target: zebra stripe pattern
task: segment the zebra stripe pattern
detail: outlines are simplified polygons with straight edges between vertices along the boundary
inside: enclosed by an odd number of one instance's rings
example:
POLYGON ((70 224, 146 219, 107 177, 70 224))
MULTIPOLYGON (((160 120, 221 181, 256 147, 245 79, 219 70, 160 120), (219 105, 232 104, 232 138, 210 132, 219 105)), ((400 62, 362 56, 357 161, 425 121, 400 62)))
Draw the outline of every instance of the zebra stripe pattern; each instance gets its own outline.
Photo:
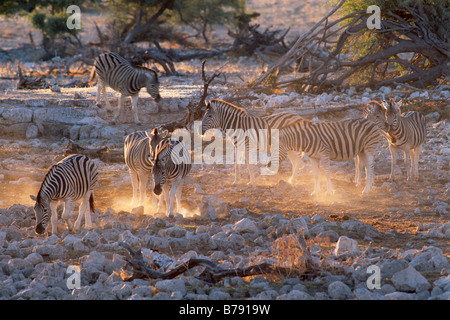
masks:
MULTIPOLYGON (((137 204, 140 206, 144 205, 145 201, 149 175, 151 175, 153 168, 153 164, 150 160, 149 157, 153 158, 157 144, 168 134, 159 134, 157 128, 154 128, 151 132, 145 131, 137 131, 130 134, 126 137, 124 144, 124 159, 130 173, 133 191, 133 197, 131 203, 133 207, 137 204), (139 192, 139 202, 137 198, 139 192)), ((157 199, 153 196, 153 205, 156 205, 157 199)))
MULTIPOLYGON (((261 117, 249 116, 246 111, 230 103, 217 99, 213 99, 206 105, 206 112, 202 121, 202 134, 205 134, 208 129, 219 128, 223 130, 233 129, 233 136, 227 136, 233 140, 236 152, 245 144, 245 150, 249 150, 249 146, 257 147, 259 151, 266 152, 270 150, 270 137, 269 133, 270 129, 276 129, 293 124, 303 119, 295 113, 284 112, 268 116, 261 117)), ((295 151, 289 154, 290 161, 294 164, 294 168, 291 180, 294 176, 298 165, 298 155, 295 151)), ((236 154, 235 163, 235 180, 233 184, 237 183, 238 177, 238 155, 236 154)), ((248 164, 248 157, 246 160, 250 176, 250 184, 254 182, 254 175, 248 164)), ((241 154, 240 156, 246 156, 241 154)))
POLYGON ((184 177, 190 172, 192 166, 191 161, 191 155, 183 142, 175 139, 164 139, 156 146, 153 171, 153 175, 155 184, 154 191, 155 195, 160 195, 162 191, 164 191, 166 206, 166 215, 172 217, 173 215, 174 201, 176 197, 177 204, 177 211, 181 213, 181 195, 184 177))
POLYGON ((74 231, 78 231, 81 227, 82 215, 85 214, 85 224, 87 229, 92 227, 90 212, 94 210, 93 196, 92 191, 98 182, 98 169, 96 164, 86 156, 82 155, 72 155, 65 158, 50 168, 46 175, 36 198, 31 198, 36 200, 34 208, 36 219, 36 225, 35 229, 36 233, 41 234, 45 232, 49 219, 49 210, 51 214, 52 233, 57 234, 57 205, 60 200, 64 201, 64 211, 62 217, 70 229, 73 227, 69 220, 70 213, 72 202, 82 199, 78 217, 75 223, 74 231))
POLYGON ((311 120, 302 120, 293 125, 280 129, 279 134, 279 142, 278 155, 272 156, 272 161, 283 161, 289 150, 302 151, 308 155, 312 164, 315 181, 314 192, 311 194, 315 195, 320 192, 319 175, 319 162, 322 161, 322 166, 327 179, 327 193, 333 193, 334 192, 330 177, 330 160, 337 161, 346 161, 359 156, 365 166, 367 179, 363 194, 369 193, 374 179, 373 157, 377 146, 381 138, 379 131, 375 123, 366 119, 350 119, 341 121, 313 123, 311 120))
POLYGON ((395 165, 397 160, 397 151, 401 149, 404 153, 404 160, 407 173, 407 180, 415 179, 419 179, 418 166, 420 153, 427 133, 426 128, 426 121, 424 115, 418 112, 412 111, 401 115, 399 109, 403 101, 396 102, 392 99, 390 99, 389 103, 383 102, 382 105, 386 110, 385 115, 388 128, 388 137, 391 156, 391 169, 390 180, 392 181, 394 178, 395 165), (408 152, 410 157, 410 168, 408 165, 408 152))
POLYGON ((136 67, 131 65, 127 60, 115 52, 101 54, 96 58, 90 81, 91 82, 95 76, 95 72, 100 78, 97 89, 97 105, 99 102, 101 90, 103 92, 107 108, 111 109, 106 92, 106 85, 110 86, 113 90, 120 92, 119 107, 113 118, 112 123, 114 124, 122 110, 125 97, 131 96, 132 106, 134 114, 134 119, 136 124, 140 125, 137 108, 137 101, 140 90, 144 87, 157 103, 161 98, 159 91, 159 81, 156 71, 145 67, 140 66, 136 67))

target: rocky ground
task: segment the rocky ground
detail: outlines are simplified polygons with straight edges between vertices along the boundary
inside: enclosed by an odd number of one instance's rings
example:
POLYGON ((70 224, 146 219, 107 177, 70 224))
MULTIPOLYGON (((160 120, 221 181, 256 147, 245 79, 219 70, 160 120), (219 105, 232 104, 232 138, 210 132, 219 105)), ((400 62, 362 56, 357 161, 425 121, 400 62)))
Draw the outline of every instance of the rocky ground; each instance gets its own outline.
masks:
MULTIPOLYGON (((415 110, 426 114, 428 132, 419 164, 420 181, 406 181, 403 161, 399 158, 396 181, 389 183, 390 157, 386 142, 380 143, 375 160, 376 181, 370 197, 360 197, 362 189, 353 185, 354 162, 332 163, 332 180, 337 192, 332 196, 311 196, 313 178, 307 158, 294 182, 288 183, 291 167, 289 161, 284 162, 278 176, 260 176, 255 184, 247 186, 248 176, 244 169, 240 182, 234 186, 234 165, 194 165, 183 187, 182 212, 169 219, 146 202, 145 208, 132 208, 129 204, 132 192, 129 175, 124 162, 104 162, 97 159, 100 169, 100 185, 95 191, 96 210, 93 214, 94 229, 74 233, 65 229, 61 221, 58 234, 39 236, 34 233, 34 215, 29 194, 35 195, 49 166, 63 158, 64 149, 70 139, 87 148, 107 147, 120 151, 126 134, 138 129, 149 129, 182 116, 189 98, 199 95, 202 84, 199 73, 201 61, 194 60, 177 64, 181 77, 161 77, 163 102, 157 107, 146 92, 141 93, 139 103, 142 127, 134 126, 129 102, 118 126, 109 125, 113 112, 95 106, 95 88, 65 88, 64 84, 74 81, 61 74, 46 78, 53 89, 31 90, 15 90, 15 80, 0 81, 0 299, 181 299, 185 300, 228 299, 316 299, 450 300, 450 215, 449 200, 450 178, 449 112, 450 86, 442 85, 426 90, 417 90, 402 86, 356 92, 352 89, 315 95, 283 91, 272 93, 249 92, 249 98, 239 102, 250 114, 261 115, 288 110, 319 121, 361 117, 361 108, 370 100, 380 98, 380 93, 404 99, 406 110, 415 110), (246 277, 228 277, 214 284, 199 279, 200 269, 193 269, 171 280, 124 280, 131 270, 125 263, 129 253, 120 245, 121 241, 142 250, 147 262, 160 271, 169 270, 179 263, 194 257, 207 259, 226 269, 240 268, 264 262, 292 269, 292 276, 275 274, 246 277), (315 271, 303 276, 305 255, 298 237, 302 234, 311 253, 315 271), (74 266, 81 269, 80 288, 69 289, 70 268, 74 266), (378 269, 380 277, 379 287, 375 279, 378 269)), ((219 69, 226 75, 222 82, 214 84, 208 98, 222 98, 234 88, 243 86, 262 71, 257 58, 234 58, 225 56, 207 61, 207 72, 219 69)), ((304 22, 300 27, 308 26, 316 20, 310 12, 318 2, 307 1, 305 6, 294 8, 281 1, 248 2, 258 12, 275 4, 284 9, 260 19, 263 27, 286 25, 280 13, 296 16, 304 22)), ((0 59, 0 70, 5 77, 16 75, 16 62, 4 62, 14 55, 31 57, 26 48, 19 52, 12 49, 0 59)), ((23 70, 45 69, 48 63, 66 64, 67 60, 56 58, 45 63, 24 59, 23 70)), ((8 48, 15 48, 17 44, 12 33, 6 36, 8 48)), ((111 104, 116 107, 118 95, 109 91, 111 104)), ((78 207, 74 205, 70 219, 76 219, 78 207)), ((296 26, 294 18, 288 26, 296 26)))
MULTIPOLYGON (((232 165, 194 165, 183 189, 183 211, 173 219, 166 218, 148 204, 143 208, 130 208, 131 185, 125 164, 98 161, 101 173, 101 185, 95 192, 97 211, 92 215, 96 228, 73 233, 59 225, 60 233, 49 236, 37 236, 34 232, 34 216, 29 195, 36 194, 48 166, 62 157, 63 150, 73 129, 65 132, 69 135, 61 139, 42 138, 2 139, 0 234, 0 298, 6 299, 329 299, 450 299, 449 241, 450 237, 449 208, 449 156, 448 139, 450 128, 446 115, 447 105, 437 108, 420 107, 426 111, 429 129, 420 163, 421 180, 407 183, 403 163, 399 160, 397 181, 389 182, 390 158, 386 142, 380 144, 375 163, 377 178, 371 197, 363 198, 352 182, 354 167, 353 162, 333 163, 333 182, 337 191, 334 196, 311 197, 312 175, 307 158, 293 184, 286 183, 292 167, 288 161, 283 163, 279 176, 260 176, 254 185, 247 185, 248 176, 244 170, 239 184, 233 187, 234 170, 232 165), (305 237, 317 271, 308 277, 269 275, 243 278, 230 277, 213 284, 198 279, 199 269, 170 280, 141 280, 125 281, 121 278, 132 271, 125 264, 128 253, 119 243, 124 241, 136 249, 142 248, 144 255, 161 270, 169 270, 178 263, 193 257, 208 259, 227 269, 243 267, 266 261, 301 273, 304 253, 296 237, 301 233, 305 237), (67 286, 69 265, 81 268, 81 288, 70 290, 67 286), (371 265, 379 266, 381 278, 379 289, 369 289, 367 281, 372 274, 367 270, 371 265)), ((255 115, 287 109, 276 107, 287 103, 306 117, 316 117, 309 105, 316 104, 320 120, 360 116, 360 108, 344 108, 350 103, 362 103, 374 93, 344 92, 336 95, 304 96, 293 93, 278 95, 259 95, 257 100, 244 102, 255 115)), ((88 147, 107 146, 120 149, 121 143, 103 139, 87 137, 76 142, 88 147)), ((422 103, 429 106, 440 105, 443 89, 435 100, 430 99, 422 103)), ((124 123, 122 135, 133 128, 133 123, 124 123)), ((76 219, 78 208, 74 207, 71 219, 76 219)), ((220 89, 214 93, 220 97, 220 89)), ((81 125, 69 124, 70 128, 81 125)))

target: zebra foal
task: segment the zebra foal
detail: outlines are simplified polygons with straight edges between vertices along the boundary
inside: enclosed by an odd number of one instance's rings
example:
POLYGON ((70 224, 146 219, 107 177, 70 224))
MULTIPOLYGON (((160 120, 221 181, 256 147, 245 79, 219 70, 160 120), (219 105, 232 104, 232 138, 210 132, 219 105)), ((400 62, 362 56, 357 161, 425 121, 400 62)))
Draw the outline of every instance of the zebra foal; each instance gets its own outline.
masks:
POLYGON ((64 201, 64 210, 62 216, 69 228, 76 232, 80 230, 83 213, 85 217, 85 224, 86 228, 92 228, 92 224, 90 212, 94 210, 93 188, 98 184, 98 169, 96 164, 86 156, 82 155, 71 155, 50 167, 43 181, 39 191, 37 197, 29 196, 36 201, 34 209, 36 220, 35 232, 43 235, 50 219, 52 227, 52 234, 57 234, 57 206, 59 201, 64 201), (79 208, 79 214, 74 227, 69 219, 72 202, 81 199, 81 204, 79 208))
POLYGON ((330 160, 337 161, 346 161, 358 157, 364 164, 366 171, 366 185, 362 194, 368 194, 374 181, 374 176, 373 159, 376 148, 381 138, 380 134, 377 127, 373 122, 366 119, 348 119, 350 120, 335 121, 314 123, 309 120, 302 120, 293 125, 279 129, 279 148, 275 150, 275 156, 272 155, 272 161, 281 161, 285 159, 288 151, 292 150, 306 153, 311 161, 314 177, 314 190, 312 195, 316 195, 320 192, 319 173, 319 163, 321 162, 327 181, 327 193, 330 194, 334 192, 330 177, 330 160))
POLYGON ((107 85, 117 92, 121 93, 119 100, 119 107, 114 116, 112 121, 113 125, 122 111, 125 97, 131 96, 132 107, 134 114, 134 119, 136 124, 141 125, 138 115, 137 101, 140 90, 145 86, 147 91, 157 103, 161 98, 159 91, 159 83, 158 76, 155 70, 140 66, 133 66, 124 58, 115 52, 110 52, 99 55, 95 60, 94 67, 91 72, 89 83, 95 78, 96 73, 99 77, 99 81, 97 87, 96 103, 99 104, 101 90, 103 93, 107 108, 111 109, 107 96, 106 89, 107 85))
POLYGON ((191 161, 191 155, 185 145, 182 141, 170 138, 162 140, 157 146, 155 152, 155 157, 153 160, 154 193, 159 196, 163 190, 166 203, 166 216, 173 217, 174 201, 176 197, 177 203, 177 211, 181 213, 181 196, 184 179, 190 171, 192 166, 191 161))
POLYGON ((418 168, 419 158, 425 138, 427 133, 426 128, 426 122, 425 118, 421 113, 413 111, 402 114, 400 112, 402 101, 396 102, 391 98, 388 103, 384 101, 380 104, 376 102, 371 102, 366 106, 364 116, 370 120, 374 121, 380 129, 384 131, 384 135, 389 143, 389 148, 391 156, 391 168, 390 181, 394 181, 395 171, 395 167, 397 160, 397 154, 400 149, 404 154, 404 161, 407 173, 407 180, 415 179, 419 178, 418 168), (410 160, 410 166, 408 166, 408 153, 410 160))
MULTIPOLYGON (((153 164, 151 160, 154 156, 155 149, 159 142, 166 137, 167 133, 159 133, 156 127, 151 132, 145 131, 138 131, 131 133, 125 138, 124 145, 124 159, 130 173, 133 192, 131 204, 133 207, 137 204, 140 206, 144 205, 149 177, 152 173, 153 168, 153 164), (138 198, 138 192, 139 194, 139 201, 138 198)), ((156 205, 157 200, 155 196, 153 198, 153 205, 156 205)))

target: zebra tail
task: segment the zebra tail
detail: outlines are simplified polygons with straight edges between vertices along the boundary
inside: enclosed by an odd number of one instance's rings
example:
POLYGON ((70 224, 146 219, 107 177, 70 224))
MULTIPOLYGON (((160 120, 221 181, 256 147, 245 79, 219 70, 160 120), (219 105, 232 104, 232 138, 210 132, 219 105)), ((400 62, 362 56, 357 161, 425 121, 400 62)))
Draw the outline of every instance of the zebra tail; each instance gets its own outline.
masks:
POLYGON ((88 85, 91 86, 93 82, 94 78, 95 80, 96 73, 95 68, 95 64, 92 68, 90 75, 89 82, 88 80, 88 85))
POLYGON ((90 211, 93 213, 95 210, 94 200, 93 193, 91 193, 89 200, 90 211))

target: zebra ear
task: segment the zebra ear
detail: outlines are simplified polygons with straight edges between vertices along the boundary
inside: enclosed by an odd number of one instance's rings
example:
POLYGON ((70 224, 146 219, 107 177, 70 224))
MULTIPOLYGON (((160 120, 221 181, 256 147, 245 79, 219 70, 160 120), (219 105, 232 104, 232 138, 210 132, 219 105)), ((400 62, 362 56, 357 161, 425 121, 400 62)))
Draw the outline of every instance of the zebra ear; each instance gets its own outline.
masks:
POLYGON ((382 102, 381 100, 381 105, 384 109, 385 110, 387 111, 389 109, 389 105, 384 99, 382 102))
POLYGON ((152 156, 149 156, 148 159, 152 166, 155 166, 155 161, 152 156))
POLYGON ((394 101, 396 100, 393 100, 394 106, 399 109, 400 109, 401 106, 403 101, 401 99, 397 102, 394 101))
POLYGON ((158 134, 158 128, 156 127, 154 127, 151 131, 150 133, 151 135, 156 137, 158 134))
POLYGON ((168 136, 169 132, 167 129, 163 128, 160 127, 160 131, 161 129, 159 136, 160 138, 164 138, 168 136))
POLYGON ((37 199, 34 195, 30 195, 31 200, 36 201, 37 199))

